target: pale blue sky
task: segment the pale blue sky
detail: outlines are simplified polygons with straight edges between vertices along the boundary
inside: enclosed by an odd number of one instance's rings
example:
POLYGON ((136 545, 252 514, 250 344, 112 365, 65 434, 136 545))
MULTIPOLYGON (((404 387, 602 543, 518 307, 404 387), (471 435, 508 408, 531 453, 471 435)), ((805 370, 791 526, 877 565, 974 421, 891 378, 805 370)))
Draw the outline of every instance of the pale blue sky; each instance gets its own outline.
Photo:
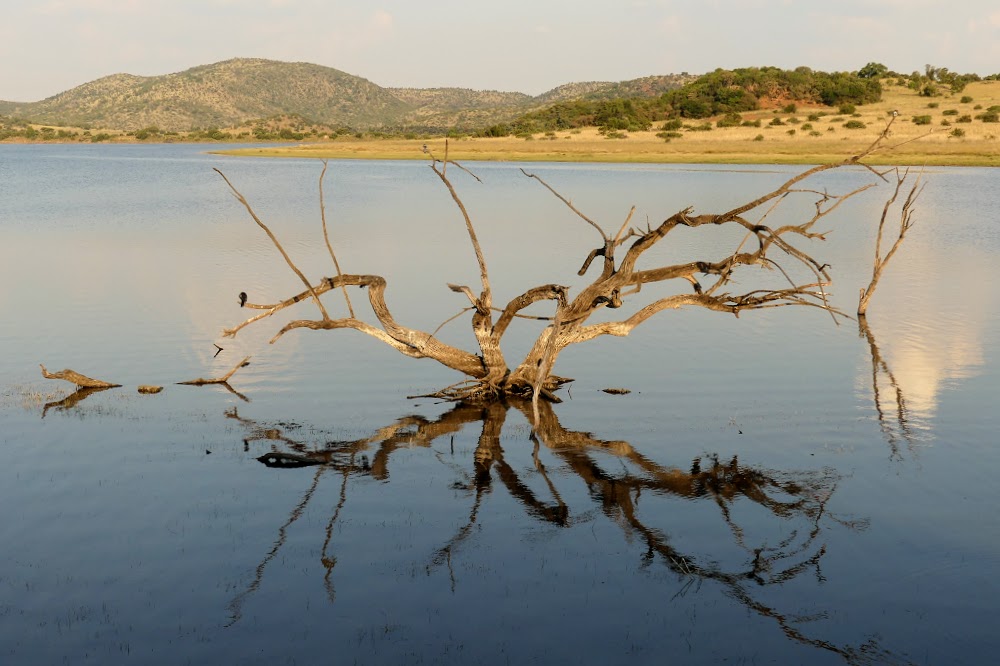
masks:
POLYGON ((235 57, 256 57, 327 65, 387 86, 431 87, 450 86, 539 93, 570 81, 629 79, 647 75, 759 65, 806 66, 822 70, 855 70, 873 60, 903 72, 922 70, 927 63, 982 75, 1000 72, 1000 4, 995 0, 658 0, 298 0, 3 0, 0 10, 0 100, 36 101, 108 74, 160 75, 235 57))

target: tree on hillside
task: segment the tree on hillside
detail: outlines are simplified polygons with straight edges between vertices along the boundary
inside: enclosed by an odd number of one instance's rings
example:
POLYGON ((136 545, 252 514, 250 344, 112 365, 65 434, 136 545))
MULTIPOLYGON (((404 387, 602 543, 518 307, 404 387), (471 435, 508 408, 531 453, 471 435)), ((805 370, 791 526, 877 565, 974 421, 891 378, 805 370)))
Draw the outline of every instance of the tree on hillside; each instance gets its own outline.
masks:
POLYGON ((888 72, 888 67, 880 63, 874 62, 870 62, 860 69, 857 74, 860 78, 867 79, 878 79, 884 77, 888 72))
MULTIPOLYGON (((836 319, 847 315, 829 301, 830 267, 806 250, 807 243, 825 238, 816 225, 847 201, 874 186, 873 182, 847 192, 833 194, 811 189, 804 182, 822 172, 864 164, 863 159, 884 146, 892 122, 865 152, 836 163, 813 167, 791 178, 771 192, 721 213, 697 213, 689 207, 672 214, 660 223, 642 228, 630 224, 634 208, 616 229, 601 226, 535 174, 523 173, 547 189, 600 238, 584 259, 578 275, 593 274, 591 282, 572 295, 568 286, 554 283, 538 285, 503 303, 496 303, 485 253, 479 242, 471 216, 448 175, 449 166, 469 175, 466 168, 450 160, 430 154, 430 168, 448 191, 461 216, 479 272, 479 286, 448 284, 449 288, 469 301, 462 313, 471 314, 469 321, 479 349, 470 351, 442 342, 436 333, 414 329, 396 321, 385 301, 386 280, 379 275, 343 273, 330 242, 324 213, 322 221, 323 234, 336 271, 333 276, 310 280, 300 271, 271 230, 261 221, 245 197, 226 179, 236 197, 272 241, 302 283, 305 290, 270 304, 247 302, 241 294, 241 304, 259 313, 223 332, 225 336, 235 336, 242 330, 302 301, 310 301, 319 309, 319 319, 294 319, 273 335, 272 343, 296 329, 328 330, 353 329, 369 335, 411 358, 431 358, 463 375, 466 379, 431 395, 452 400, 489 402, 510 395, 560 401, 555 392, 570 379, 554 374, 553 367, 563 349, 607 335, 623 337, 659 312, 693 306, 737 316, 746 311, 791 306, 819 308, 836 319), (742 239, 721 256, 695 256, 679 263, 640 268, 638 262, 679 228, 696 229, 701 227, 733 229, 742 232, 742 239), (513 364, 507 359, 501 343, 511 324, 524 317, 548 322, 525 356, 513 364), (789 198, 813 197, 813 213, 796 223, 771 226, 768 218, 789 198), (375 323, 358 318, 347 292, 347 286, 366 288, 375 323), (342 292, 350 316, 331 318, 320 297, 330 292, 342 292), (663 297, 642 299, 654 284, 678 285, 675 293, 663 297), (767 284, 747 271, 758 268, 772 269, 783 284, 767 284), (543 301, 552 302, 547 317, 528 317, 524 310, 543 301), (627 305, 628 316, 591 322, 599 312, 615 311, 627 305)), ((320 207, 323 211, 322 184, 326 166, 320 177, 320 207)), ((885 175, 869 167, 870 172, 884 181, 885 175)))

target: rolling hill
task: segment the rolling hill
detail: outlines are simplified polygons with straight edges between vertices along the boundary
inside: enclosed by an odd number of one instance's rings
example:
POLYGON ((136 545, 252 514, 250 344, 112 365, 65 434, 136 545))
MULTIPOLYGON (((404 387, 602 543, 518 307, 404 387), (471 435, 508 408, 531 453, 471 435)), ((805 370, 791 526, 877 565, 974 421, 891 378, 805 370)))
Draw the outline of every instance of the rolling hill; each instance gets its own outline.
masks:
POLYGON ((237 126, 253 120, 282 116, 299 116, 317 123, 361 129, 417 127, 422 128, 478 127, 502 121, 561 100, 581 98, 599 99, 625 95, 652 96, 679 86, 694 77, 674 76, 647 77, 626 82, 599 82, 566 84, 536 97, 516 92, 479 91, 456 88, 384 88, 367 80, 332 68, 306 63, 290 63, 259 59, 235 59, 159 76, 110 75, 34 103, 0 102, 0 115, 26 119, 38 124, 132 130, 153 126, 172 131, 237 126))

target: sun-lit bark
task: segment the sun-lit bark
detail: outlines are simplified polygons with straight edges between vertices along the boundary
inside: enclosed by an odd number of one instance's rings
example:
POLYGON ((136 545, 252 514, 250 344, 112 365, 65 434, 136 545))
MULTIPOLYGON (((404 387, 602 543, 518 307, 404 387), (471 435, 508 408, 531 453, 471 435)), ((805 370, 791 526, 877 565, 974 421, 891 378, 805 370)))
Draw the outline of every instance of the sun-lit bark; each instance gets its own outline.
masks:
MULTIPOLYGON (((815 225, 836 211, 843 203, 876 185, 872 182, 840 194, 804 188, 803 182, 818 174, 845 167, 862 166, 884 182, 886 174, 865 165, 862 159, 885 147, 892 120, 867 150, 840 162, 816 166, 790 178, 775 189, 725 212, 696 214, 688 207, 643 230, 630 225, 634 207, 613 236, 540 177, 522 170, 525 176, 538 181, 601 236, 601 245, 588 253, 578 274, 585 275, 598 257, 602 258, 599 274, 571 298, 568 286, 549 284, 536 286, 514 297, 504 307, 495 307, 487 263, 470 214, 446 172, 449 165, 471 173, 458 163, 430 155, 432 169, 447 189, 462 216, 478 267, 481 282, 478 295, 466 285, 447 285, 468 298, 471 324, 478 348, 474 353, 441 342, 435 335, 399 324, 384 302, 385 279, 377 275, 343 274, 330 243, 323 211, 324 238, 338 274, 309 282, 245 199, 227 179, 236 197, 265 232, 307 289, 283 301, 270 305, 249 303, 241 293, 241 306, 262 311, 222 333, 233 337, 241 330, 303 300, 312 300, 320 311, 320 320, 292 320, 271 339, 272 343, 288 332, 298 329, 326 330, 353 329, 370 336, 413 358, 430 358, 466 376, 465 381, 431 394, 449 400, 488 401, 508 395, 558 400, 554 393, 567 380, 551 372, 563 349, 606 335, 624 337, 651 317, 666 310, 693 307, 739 316, 743 311, 800 305, 825 310, 835 319, 848 316, 829 301, 827 287, 832 283, 828 265, 813 256, 805 245, 825 238, 815 225), (722 258, 692 258, 682 263, 636 268, 644 255, 680 227, 692 229, 705 226, 734 228, 742 232, 742 240, 722 258), (349 286, 367 287, 374 323, 356 316, 348 298, 351 317, 331 320, 320 298, 325 292, 349 286), (508 364, 500 343, 516 318, 546 319, 550 323, 541 331, 525 357, 515 365, 508 364), (779 288, 760 287, 741 292, 726 291, 735 275, 750 267, 770 268, 787 282, 779 288), (790 197, 812 197, 814 210, 799 222, 775 226, 768 223, 775 210, 790 197), (616 310, 627 303, 636 310, 619 320, 588 323, 593 315, 604 308, 616 310), (678 284, 677 293, 642 301, 644 285, 678 284), (527 316, 523 311, 541 301, 552 301, 552 315, 547 317, 527 316)), ((882 272, 911 224, 912 205, 919 191, 916 185, 904 203, 899 238, 886 257, 881 258, 877 247, 874 277, 858 311, 862 314, 882 272)), ((886 216, 908 174, 896 171, 896 190, 886 205, 879 228, 879 244, 886 216)))

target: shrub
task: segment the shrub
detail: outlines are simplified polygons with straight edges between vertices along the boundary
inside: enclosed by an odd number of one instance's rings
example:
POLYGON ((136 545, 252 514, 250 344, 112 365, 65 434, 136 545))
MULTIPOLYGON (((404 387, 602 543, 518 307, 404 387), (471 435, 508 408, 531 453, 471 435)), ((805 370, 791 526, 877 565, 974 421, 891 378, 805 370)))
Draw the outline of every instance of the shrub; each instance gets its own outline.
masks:
POLYGON ((806 123, 801 126, 801 129, 804 131, 812 130, 813 128, 812 124, 810 123, 806 123))
POLYGON ((737 127, 741 125, 743 121, 742 116, 736 112, 732 112, 726 114, 717 121, 716 125, 720 128, 737 127))
POLYGON ((675 131, 681 129, 683 125, 683 121, 680 119, 672 119, 664 123, 661 129, 664 131, 675 131))
POLYGON ((978 110, 982 109, 982 105, 980 104, 976 104, 973 108, 974 110, 978 110))
POLYGON ((792 128, 794 129, 791 129, 787 130, 786 134, 787 134, 790 136, 794 136, 796 133, 796 129, 792 128))
POLYGON ((938 102, 931 102, 927 104, 927 107, 932 109, 937 108, 938 108, 939 104, 938 102))
POLYGON ((753 141, 762 141, 764 140, 764 136, 763 134, 759 134, 754 137, 753 141))
POLYGON ((914 117, 913 115, 912 122, 917 125, 927 125, 931 124, 931 115, 919 115, 914 117))
POLYGON ((958 123, 971 123, 972 119, 971 115, 966 114, 957 118, 956 121, 958 123))
POLYGON ((995 123, 1000 122, 1000 113, 993 111, 988 112, 984 113, 980 116, 981 121, 985 123, 995 123))
POLYGON ((951 125, 950 121, 947 119, 942 119, 941 124, 940 122, 941 126, 947 127, 951 125))
POLYGON ((785 124, 780 118, 776 117, 769 122, 770 127, 771 126, 781 126, 785 124))
POLYGON ((802 121, 796 117, 792 116, 786 121, 791 124, 800 124, 802 121))
POLYGON ((846 122, 843 126, 848 129, 862 129, 866 128, 866 124, 864 122, 857 120, 851 120, 846 122))
POLYGON ((958 115, 958 112, 959 113, 957 109, 947 109, 942 112, 942 115, 947 116, 958 115))
POLYGON ((960 103, 967 104, 967 103, 971 103, 974 99, 970 96, 964 96, 960 99, 960 103))
POLYGON ((949 134, 950 137, 960 138, 965 136, 965 130, 960 128, 954 128, 949 134))
POLYGON ((839 113, 843 115, 850 115, 856 113, 856 108, 854 104, 848 103, 843 103, 838 108, 839 113))
POLYGON ((816 122, 825 114, 817 113, 812 113, 807 116, 807 120, 811 122, 816 122))
POLYGON ((686 125, 685 128, 689 131, 711 131, 713 128, 711 124, 707 122, 699 125, 686 125))
POLYGON ((809 136, 817 137, 823 135, 818 131, 814 130, 809 132, 809 136))
POLYGON ((760 128, 762 125, 761 121, 759 118, 752 121, 748 120, 743 121, 742 126, 745 127, 751 127, 760 128))
POLYGON ((797 112, 797 105, 794 103, 790 103, 781 108, 781 112, 789 114, 797 112))

